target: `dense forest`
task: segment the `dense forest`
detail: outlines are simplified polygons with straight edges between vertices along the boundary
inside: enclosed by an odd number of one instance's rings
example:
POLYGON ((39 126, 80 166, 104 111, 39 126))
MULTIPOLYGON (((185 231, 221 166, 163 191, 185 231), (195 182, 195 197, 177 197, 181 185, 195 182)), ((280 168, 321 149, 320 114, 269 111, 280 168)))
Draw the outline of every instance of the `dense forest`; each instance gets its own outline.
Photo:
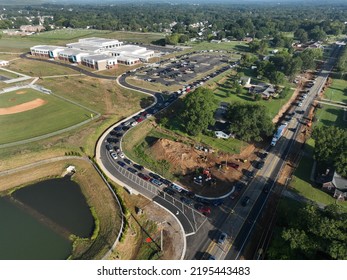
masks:
MULTIPOLYGON (((17 28, 21 25, 30 23, 28 17, 47 16, 53 16, 53 18, 46 18, 44 23, 48 28, 51 23, 57 27, 86 28, 86 27, 98 29, 135 31, 144 32, 170 32, 187 35, 188 38, 199 36, 209 39, 230 37, 240 39, 249 36, 261 39, 268 36, 273 36, 280 32, 296 32, 296 36, 303 40, 316 39, 323 39, 328 35, 338 35, 346 32, 347 5, 340 4, 315 6, 302 4, 299 9, 295 5, 252 4, 254 5, 218 4, 211 5, 205 4, 196 5, 184 4, 138 4, 131 4, 99 5, 55 5, 49 4, 33 6, 7 6, 1 15, 0 28, 17 28)), ((34 18, 31 23, 36 23, 40 20, 34 18)))

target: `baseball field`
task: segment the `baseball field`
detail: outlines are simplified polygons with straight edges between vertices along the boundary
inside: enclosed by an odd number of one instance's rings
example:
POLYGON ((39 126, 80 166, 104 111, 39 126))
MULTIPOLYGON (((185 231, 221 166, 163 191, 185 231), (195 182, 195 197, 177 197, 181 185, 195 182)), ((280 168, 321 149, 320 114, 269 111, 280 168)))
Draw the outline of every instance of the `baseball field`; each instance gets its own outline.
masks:
POLYGON ((43 135, 67 128, 74 125, 91 118, 91 112, 81 107, 52 95, 42 93, 32 89, 23 89, 19 90, 0 94, 0 145, 13 142, 24 140, 43 135))

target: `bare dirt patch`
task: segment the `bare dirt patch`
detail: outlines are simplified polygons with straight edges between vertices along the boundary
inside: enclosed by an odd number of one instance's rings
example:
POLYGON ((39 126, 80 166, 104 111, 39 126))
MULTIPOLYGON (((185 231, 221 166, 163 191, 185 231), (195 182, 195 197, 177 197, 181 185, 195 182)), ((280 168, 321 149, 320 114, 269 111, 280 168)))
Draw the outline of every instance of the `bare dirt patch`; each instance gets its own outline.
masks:
POLYGON ((256 157, 253 152, 255 148, 253 145, 249 145, 239 154, 232 155, 224 153, 207 152, 195 149, 195 147, 181 142, 177 142, 166 139, 159 139, 150 148, 152 156, 158 160, 167 160, 170 164, 170 171, 179 177, 179 183, 188 189, 200 195, 211 196, 218 196, 226 193, 231 190, 234 183, 242 177, 242 170, 250 168, 250 161, 256 157), (197 183, 194 178, 198 178, 200 175, 202 179, 201 183, 197 183), (239 165, 235 168, 230 166, 232 164, 239 165))
POLYGON ((37 98, 37 99, 27 102, 17 105, 5 108, 0 108, 0 115, 5 115, 14 114, 31 110, 39 107, 47 103, 47 101, 40 98, 37 98))
POLYGON ((22 95, 20 94, 25 94, 28 92, 23 90, 21 91, 17 91, 16 94, 22 95))

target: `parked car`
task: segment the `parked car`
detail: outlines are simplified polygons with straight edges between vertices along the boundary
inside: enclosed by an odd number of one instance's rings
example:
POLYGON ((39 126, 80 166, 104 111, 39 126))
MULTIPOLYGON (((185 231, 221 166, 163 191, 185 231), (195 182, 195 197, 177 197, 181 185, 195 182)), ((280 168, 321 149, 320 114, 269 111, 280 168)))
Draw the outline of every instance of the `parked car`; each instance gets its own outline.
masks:
POLYGON ((119 152, 118 155, 119 157, 124 158, 125 157, 123 153, 121 152, 119 152))
POLYGON ((302 107, 303 103, 301 102, 299 102, 298 105, 298 107, 302 107))
POLYGON ((259 156, 261 159, 265 159, 268 155, 268 152, 263 152, 259 154, 259 156))
POLYGON ((175 191, 167 187, 166 186, 163 190, 163 191, 172 196, 174 196, 175 195, 175 191))
POLYGON ((149 180, 151 183, 157 186, 161 186, 163 184, 158 180, 153 178, 149 180))
POLYGON ((164 178, 160 178, 159 180, 164 184, 168 186, 171 186, 172 182, 164 178))
POLYGON ((125 158, 124 157, 124 162, 130 165, 133 163, 129 160, 130 159, 125 158))
POLYGON ((196 207, 197 210, 201 213, 205 215, 207 215, 211 214, 211 208, 208 206, 202 204, 198 204, 196 207))
POLYGON ((217 243, 221 245, 225 243, 223 242, 225 242, 227 238, 227 234, 225 232, 221 232, 219 237, 217 243))
POLYGON ((242 207, 243 205, 244 207, 248 205, 250 201, 250 197, 246 196, 245 196, 242 201, 241 203, 242 207))
POLYGON ((144 170, 144 167, 140 165, 136 164, 133 164, 133 168, 134 166, 137 170, 142 171, 144 170))
POLYGON ((119 166, 123 167, 127 165, 125 163, 121 161, 117 161, 118 165, 121 165, 119 166))
POLYGON ((132 173, 135 174, 137 173, 137 170, 133 168, 129 167, 128 166, 127 170, 132 173))
POLYGON ((160 176, 154 173, 150 172, 149 175, 150 176, 155 179, 159 180, 162 178, 160 176))
POLYGON ((118 159, 117 154, 113 152, 112 151, 111 156, 114 160, 118 159))
POLYGON ((146 175, 148 174, 138 173, 137 175, 144 180, 149 181, 151 179, 150 176, 146 175))
POLYGON ((181 197, 180 199, 182 202, 183 203, 189 206, 192 206, 193 205, 193 201, 190 199, 185 197, 181 197))
POLYGON ((111 145, 106 145, 106 149, 110 152, 112 153, 114 151, 111 145))
POLYGON ((172 183, 171 188, 179 192, 182 192, 182 188, 179 186, 175 184, 173 184, 172 183))
POLYGON ((264 161, 258 161, 255 166, 257 169, 261 170, 262 169, 264 165, 264 161))

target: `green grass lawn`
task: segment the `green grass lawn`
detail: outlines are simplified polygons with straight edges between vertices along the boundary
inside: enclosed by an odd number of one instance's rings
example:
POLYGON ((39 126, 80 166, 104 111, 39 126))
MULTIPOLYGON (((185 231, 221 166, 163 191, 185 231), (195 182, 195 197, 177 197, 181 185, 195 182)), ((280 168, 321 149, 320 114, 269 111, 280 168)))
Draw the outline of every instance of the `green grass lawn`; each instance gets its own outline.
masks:
POLYGON ((4 51, 19 52, 29 51, 29 48, 35 45, 42 44, 47 44, 64 45, 71 42, 77 42, 81 38, 92 37, 96 37, 109 38, 116 39, 120 41, 124 41, 144 43, 151 43, 152 41, 160 39, 165 37, 165 35, 160 33, 140 33, 130 32, 114 31, 104 30, 82 29, 63 29, 59 30, 54 30, 40 33, 29 36, 24 37, 3 35, 2 39, 0 41, 0 51, 4 51))
POLYGON ((347 81, 346 81, 342 79, 333 79, 333 81, 331 85, 329 87, 324 94, 324 98, 328 99, 332 101, 343 102, 347 104, 347 81))
POLYGON ((322 104, 322 108, 317 110, 316 115, 317 121, 314 126, 336 126, 342 128, 346 128, 347 124, 347 121, 344 121, 344 116, 345 112, 344 112, 343 108, 338 107, 324 104, 322 104))
MULTIPOLYGON (((331 196, 331 195, 324 192, 318 187, 315 187, 310 180, 310 176, 313 164, 313 160, 312 156, 303 156, 298 167, 297 168, 294 174, 293 179, 289 185, 299 194, 305 197, 310 200, 327 205, 336 203, 336 199, 331 196)), ((312 153, 312 148, 314 145, 314 141, 311 139, 305 147, 305 149, 308 153, 308 154, 312 153)), ((347 202, 338 202, 338 204, 347 209, 347 202)))
POLYGON ((216 99, 222 102, 232 103, 237 102, 246 102, 256 104, 264 105, 268 109, 268 113, 271 118, 275 117, 279 111, 282 106, 289 100, 294 91, 292 90, 286 97, 282 99, 278 98, 274 98, 270 100, 265 100, 255 101, 251 95, 247 93, 247 90, 243 89, 242 94, 238 94, 234 93, 234 91, 231 86, 227 86, 226 84, 221 84, 218 88, 214 90, 215 96, 216 99), (227 92, 231 92, 230 94, 227 92))
POLYGON ((56 75, 60 75, 79 74, 79 72, 69 68, 59 65, 57 65, 45 62, 28 60, 29 59, 19 59, 10 63, 10 64, 7 69, 27 75, 35 77, 49 76, 56 75))
POLYGON ((22 77, 14 73, 4 70, 0 69, 0 76, 7 77, 5 78, 13 79, 15 78, 22 77))
POLYGON ((191 47, 195 50, 224 50, 229 51, 244 52, 248 51, 248 44, 244 42, 240 41, 232 41, 228 42, 215 43, 205 42, 193 42, 186 44, 191 47))
POLYGON ((90 118, 91 112, 85 109, 51 95, 44 94, 36 91, 27 89, 25 94, 17 94, 14 92, 5 93, 0 95, 0 101, 1 107, 9 107, 40 98, 48 102, 47 103, 37 108, 27 111, 14 114, 0 116, 0 127, 2 128, 2 132, 0 135, 0 144, 4 144, 27 139, 56 131, 79 123, 90 118))

